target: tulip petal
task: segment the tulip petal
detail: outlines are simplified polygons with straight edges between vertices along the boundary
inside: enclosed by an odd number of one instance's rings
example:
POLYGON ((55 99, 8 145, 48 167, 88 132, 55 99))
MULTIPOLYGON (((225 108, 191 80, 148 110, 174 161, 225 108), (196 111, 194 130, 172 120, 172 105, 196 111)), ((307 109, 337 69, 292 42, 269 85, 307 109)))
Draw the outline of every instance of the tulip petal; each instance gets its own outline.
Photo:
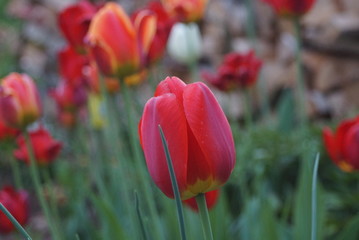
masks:
POLYGON ((344 152, 344 156, 347 161, 348 164, 354 169, 359 169, 359 122, 358 120, 357 124, 350 129, 344 139, 344 148, 345 146, 344 152))
MULTIPOLYGON (((183 104, 186 117, 189 127, 197 141, 199 146, 206 158, 208 163, 211 165, 213 177, 217 184, 219 185, 225 182, 229 177, 233 169, 235 162, 235 151, 233 138, 229 124, 221 108, 213 94, 205 84, 201 83, 188 84, 183 93, 183 104)), ((196 165, 200 166, 200 162, 196 165)))
POLYGON ((157 87, 154 95, 155 97, 158 96, 168 93, 172 93, 176 95, 177 100, 179 100, 182 106, 183 95, 183 91, 186 86, 186 84, 178 78, 176 77, 168 77, 163 81, 161 81, 157 87))
POLYGON ((324 128, 323 131, 323 141, 325 146, 327 150, 329 155, 334 162, 338 164, 340 161, 341 156, 340 155, 339 145, 337 142, 336 138, 330 128, 324 128))
POLYGON ((162 128, 167 141, 175 172, 180 192, 182 192, 186 186, 187 164, 187 158, 188 152, 187 145, 187 126, 184 114, 174 94, 168 94, 151 98, 147 103, 144 109, 143 116, 140 123, 140 137, 150 175, 156 184, 167 196, 172 198, 174 197, 170 178, 163 148, 158 128, 160 124, 162 128))

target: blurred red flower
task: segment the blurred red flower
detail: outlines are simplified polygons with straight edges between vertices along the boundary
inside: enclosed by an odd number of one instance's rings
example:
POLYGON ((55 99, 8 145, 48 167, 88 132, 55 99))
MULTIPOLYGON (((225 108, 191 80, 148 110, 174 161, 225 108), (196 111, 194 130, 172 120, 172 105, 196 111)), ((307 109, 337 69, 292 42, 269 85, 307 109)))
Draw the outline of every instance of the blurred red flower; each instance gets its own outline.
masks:
POLYGON ((140 141, 143 149, 150 174, 155 183, 168 197, 173 198, 173 192, 164 152, 158 128, 160 124, 167 140, 182 201, 195 196, 218 188, 227 181, 234 167, 235 161, 235 148, 231 130, 225 115, 213 94, 206 85, 200 82, 187 85, 177 77, 168 77, 159 84, 153 97, 146 103, 139 126, 140 141))
POLYGON ((325 147, 331 158, 336 165, 344 171, 349 172, 356 170, 359 170, 359 117, 344 121, 340 123, 336 131, 333 133, 331 129, 327 128, 323 128, 323 139, 325 147))
MULTIPOLYGON (((206 203, 207 203, 207 207, 209 210, 213 208, 216 204, 219 196, 219 191, 217 188, 216 190, 210 191, 205 193, 206 203)), ((197 211, 199 210, 197 204, 195 197, 188 199, 183 201, 185 205, 186 205, 192 209, 192 210, 197 211)))
POLYGON ((309 11, 313 4, 314 4, 315 0, 262 0, 269 4, 275 10, 277 14, 282 16, 297 17, 303 15, 309 11))
POLYGON ((143 12, 148 12, 154 14, 156 21, 156 30, 153 39, 150 44, 148 51, 147 56, 145 56, 144 65, 147 66, 159 60, 163 55, 165 51, 167 45, 167 41, 172 27, 176 21, 173 17, 170 16, 164 8, 161 2, 156 1, 148 2, 148 5, 143 9, 136 11, 132 16, 133 22, 140 17, 138 16, 145 13, 143 12))
POLYGON ((121 6, 113 2, 109 2, 104 5, 97 13, 92 20, 87 37, 90 48, 90 53, 94 58, 101 72, 106 76, 122 78, 138 71, 140 67, 140 53, 137 34, 136 30, 130 19, 121 6))
MULTIPOLYGON (((0 201, 12 215, 19 223, 21 226, 25 225, 28 220, 29 202, 28 196, 27 192, 23 190, 17 191, 11 186, 4 186, 0 191, 0 201)), ((6 216, 5 214, 0 211, 0 233, 7 234, 13 231, 15 228, 11 222, 6 216)))
POLYGON ((73 86, 77 86, 82 85, 86 83, 86 78, 84 72, 85 66, 86 68, 89 64, 89 58, 85 55, 81 55, 76 52, 71 46, 67 46, 58 53, 59 69, 60 74, 63 80, 67 82, 69 84, 73 86))
POLYGON ((208 1, 209 0, 162 0, 162 2, 165 8, 169 13, 171 15, 176 17, 179 21, 186 22, 193 22, 198 21, 203 18, 208 1))
POLYGON ((91 3, 87 1, 81 1, 77 3, 68 7, 58 14, 58 23, 61 30, 67 40, 72 47, 79 53, 84 53, 86 48, 85 49, 85 44, 84 39, 86 35, 90 25, 91 20, 97 11, 97 7, 91 3))
POLYGON ((254 53, 255 52, 251 51, 247 54, 231 53, 225 55, 224 60, 218 68, 217 73, 213 74, 208 72, 203 72, 202 77, 211 84, 223 91, 229 91, 238 88, 247 88, 255 84, 262 64, 262 61, 255 57, 254 53))
POLYGON ((34 82, 30 77, 25 74, 12 73, 0 80, 0 116, 1 120, 8 126, 16 128, 22 129, 35 121, 40 117, 41 113, 40 99, 38 91, 34 82))
MULTIPOLYGON (((58 155, 62 148, 62 143, 52 138, 52 137, 48 131, 42 127, 37 129, 37 130, 30 132, 30 138, 34 152, 35 157, 37 162, 42 165, 46 165, 53 161, 58 155)), ((16 158, 29 164, 30 162, 24 136, 19 136, 17 139, 18 150, 17 148, 14 152, 14 155, 16 158)))

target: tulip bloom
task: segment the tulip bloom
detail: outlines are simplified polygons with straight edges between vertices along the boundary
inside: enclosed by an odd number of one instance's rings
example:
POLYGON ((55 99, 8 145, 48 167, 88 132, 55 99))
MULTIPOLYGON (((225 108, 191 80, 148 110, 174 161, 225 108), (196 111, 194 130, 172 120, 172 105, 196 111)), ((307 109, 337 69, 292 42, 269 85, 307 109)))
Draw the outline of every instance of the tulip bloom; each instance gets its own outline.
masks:
POLYGON ((153 1, 155 2, 149 2, 147 6, 143 9, 136 12, 132 15, 132 18, 135 22, 137 18, 138 20, 138 16, 143 14, 144 12, 148 12, 152 13, 155 17, 157 21, 156 22, 156 29, 155 33, 151 42, 147 53, 145 57, 145 65, 147 66, 159 60, 163 55, 165 51, 167 43, 168 38, 172 28, 176 20, 170 16, 164 8, 160 2, 153 1))
MULTIPOLYGON (((29 201, 27 192, 21 190, 16 192, 13 187, 9 186, 4 186, 0 191, 0 201, 19 223, 21 225, 25 225, 28 219, 29 201)), ((7 234, 15 230, 15 227, 3 212, 0 211, 0 233, 7 234)))
POLYGON ((283 16, 298 17, 308 12, 312 6, 314 4, 315 0, 262 0, 264 1, 271 5, 278 15, 283 16))
POLYGON ((164 152, 158 128, 161 125, 168 144, 182 200, 216 189, 227 181, 234 167, 235 161, 235 148, 230 126, 223 112, 214 95, 206 85, 199 82, 187 85, 176 77, 168 77, 159 84, 153 97, 146 103, 139 126, 140 139, 149 172, 156 185, 170 198, 174 197, 164 152))
MULTIPOLYGON (((58 141, 52 138, 49 132, 42 127, 40 128, 34 131, 30 132, 30 138, 34 152, 35 157, 37 162, 42 165, 48 164, 54 160, 58 155, 63 145, 58 141)), ((29 164, 30 162, 24 136, 20 136, 17 140, 18 149, 14 150, 14 156, 21 161, 23 161, 29 164)))
MULTIPOLYGON (((208 192, 206 192, 205 195, 207 207, 209 210, 213 208, 216 204, 219 196, 219 190, 218 189, 208 192)), ((194 211, 198 212, 199 209, 198 208, 197 203, 195 198, 191 198, 184 201, 183 201, 185 205, 186 205, 192 209, 194 211)))
POLYGON ((10 127, 6 126, 0 119, 0 141, 8 139, 12 139, 16 137, 19 134, 19 130, 15 128, 10 127))
POLYGON ((90 51, 94 58, 99 68, 104 75, 112 77, 117 77, 121 78, 134 73, 139 70, 140 64, 140 52, 138 44, 137 34, 135 28, 130 19, 120 5, 110 2, 104 5, 97 13, 94 17, 91 23, 87 37, 90 45, 90 51))
POLYGON ((203 17, 206 7, 208 0, 162 0, 162 2, 165 8, 171 15, 176 16, 176 17, 179 21, 188 22, 194 22, 199 20, 203 17))
POLYGON ((255 84, 260 68, 262 64, 262 61, 256 58, 252 51, 247 54, 232 53, 225 55, 223 63, 219 67, 216 74, 213 74, 205 72, 201 75, 204 79, 219 89, 223 91, 229 91, 238 88, 247 88, 255 84))
POLYGON ((1 120, 7 125, 13 127, 22 129, 35 121, 40 117, 41 113, 40 100, 38 92, 34 82, 30 77, 24 74, 12 73, 7 76, 1 80, 0 87, 0 116, 1 120))
POLYGON ((97 8, 88 1, 82 1, 78 3, 70 6, 65 9, 59 14, 58 19, 58 23, 61 30, 67 40, 70 44, 77 52, 81 53, 85 51, 85 46, 84 39, 87 32, 89 28, 92 17, 96 14, 97 8))
POLYGON ((351 172, 355 170, 359 170, 359 117, 348 120, 342 122, 334 133, 328 128, 323 129, 323 138, 324 144, 329 155, 335 164, 344 171, 351 172))
POLYGON ((89 59, 87 56, 78 54, 71 46, 68 46, 62 50, 58 53, 59 69, 60 74, 63 80, 64 80, 69 84, 73 86, 77 86, 81 85, 85 83, 84 69, 89 65, 89 59))

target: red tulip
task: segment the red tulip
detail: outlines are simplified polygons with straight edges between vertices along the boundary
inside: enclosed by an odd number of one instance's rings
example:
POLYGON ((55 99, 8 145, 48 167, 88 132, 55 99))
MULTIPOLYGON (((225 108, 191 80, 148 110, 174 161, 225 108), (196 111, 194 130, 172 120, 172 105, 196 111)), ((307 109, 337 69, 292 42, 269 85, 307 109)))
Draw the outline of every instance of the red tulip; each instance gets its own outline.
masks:
POLYGON ((223 112, 214 95, 205 84, 199 82, 187 85, 176 77, 167 77, 156 89, 155 96, 146 103, 139 127, 140 140, 145 156, 148 169, 151 176, 155 183, 168 197, 173 198, 171 183, 163 148, 157 125, 161 125, 168 143, 169 149, 171 155, 182 200, 216 189, 225 183, 232 172, 235 162, 235 151, 233 139, 229 124, 223 112))
MULTIPOLYGON (((218 189, 208 192, 206 192, 205 195, 207 206, 207 207, 209 210, 213 208, 216 204, 218 199, 219 194, 219 190, 218 189)), ((197 204, 197 203, 195 198, 191 198, 184 201, 183 201, 185 205, 189 206, 192 210, 197 211, 199 210, 197 204)))
MULTIPOLYGON (((30 137, 36 160, 39 164, 46 165, 53 161, 58 155, 63 145, 58 141, 52 138, 49 132, 42 127, 40 128, 34 131, 30 132, 30 137)), ((31 163, 30 162, 27 149, 25 142, 25 138, 21 135, 17 140, 18 149, 14 150, 14 156, 18 159, 27 163, 31 163)))
POLYGON ((177 19, 184 22, 194 22, 199 20, 203 17, 206 7, 208 0, 162 0, 162 2, 165 8, 171 15, 176 16, 177 19))
POLYGON ((59 65, 59 71, 62 78, 69 84, 73 86, 76 86, 83 85, 85 81, 84 70, 89 64, 89 59, 87 56, 78 54, 71 46, 67 46, 67 47, 60 51, 58 55, 59 65))
POLYGON ((138 44, 138 39, 136 30, 130 19, 120 5, 112 2, 108 2, 97 12, 92 21, 87 36, 90 46, 90 50, 99 68, 103 74, 107 76, 123 78, 124 77, 132 74, 139 70, 140 66, 140 52, 138 44))
POLYGON ((20 131, 18 129, 6 126, 0 119, 0 141, 8 139, 12 139, 16 137, 19 133, 20 131))
MULTIPOLYGON (((28 194, 23 190, 16 192, 13 187, 9 186, 4 186, 0 191, 0 201, 12 215, 19 223, 21 226, 25 225, 28 220, 29 203, 28 194)), ((0 211, 0 233, 7 234, 15 230, 15 227, 7 217, 5 214, 0 211)))
POLYGON ((24 74, 12 73, 7 76, 1 80, 0 89, 0 118, 6 125, 17 128, 24 128, 35 121, 40 117, 41 113, 40 100, 38 92, 34 82, 30 77, 24 74))
POLYGON ((216 74, 213 74, 205 72, 202 75, 203 78, 216 87, 221 90, 226 91, 238 88, 247 88, 255 84, 260 68, 262 64, 261 60, 257 59, 252 51, 247 54, 231 53, 226 55, 222 64, 220 65, 216 74))
POLYGON ((315 0, 262 0, 264 1, 271 5, 278 15, 285 16, 297 17, 303 15, 309 11, 313 4, 314 4, 315 0))
POLYGON ((84 39, 89 27, 92 17, 96 14, 97 8, 88 1, 81 1, 81 2, 74 4, 65 9, 59 14, 58 19, 59 26, 67 40, 77 52, 81 53, 85 51, 85 46, 84 39))
POLYGON ((356 170, 359 170, 359 117, 348 120, 342 122, 334 133, 328 128, 323 129, 323 139, 326 149, 334 163, 344 171, 349 172, 356 170))
POLYGON ((167 41, 171 30, 176 20, 170 16, 164 8, 160 2, 152 1, 154 2, 149 2, 147 6, 143 9, 136 12, 132 15, 132 18, 135 19, 145 11, 152 13, 156 18, 156 30, 153 39, 150 43, 149 48, 145 57, 145 66, 149 65, 159 60, 163 55, 165 51, 167 45, 167 41))

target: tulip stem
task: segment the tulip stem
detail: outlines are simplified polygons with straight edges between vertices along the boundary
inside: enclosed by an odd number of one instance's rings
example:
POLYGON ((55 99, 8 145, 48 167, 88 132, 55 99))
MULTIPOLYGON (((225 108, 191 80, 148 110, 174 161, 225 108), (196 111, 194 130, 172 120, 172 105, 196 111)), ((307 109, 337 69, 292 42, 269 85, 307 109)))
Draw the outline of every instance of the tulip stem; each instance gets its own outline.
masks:
POLYGON ((316 206, 317 208, 317 178, 319 161, 320 157, 320 153, 317 153, 316 158, 314 164, 312 180, 312 194, 311 205, 312 210, 311 221, 311 240, 315 240, 316 239, 317 231, 316 231, 317 211, 316 206))
POLYGON ((58 234, 57 229, 53 224, 52 220, 51 219, 50 211, 43 194, 42 193, 38 167, 37 164, 35 157, 33 148, 29 134, 26 130, 24 133, 25 141, 29 158, 30 162, 30 169, 32 180, 35 186, 36 194, 43 210, 48 223, 51 231, 51 233, 54 239, 55 240, 61 239, 58 234))
POLYGON ((299 111, 299 120, 300 124, 305 124, 307 123, 306 110, 306 105, 305 86, 303 72, 303 65, 301 53, 302 49, 301 32, 300 26, 300 22, 299 18, 294 18, 293 22, 295 30, 296 38, 296 45, 295 56, 296 64, 297 78, 296 76, 297 84, 296 92, 297 98, 297 104, 299 111))
POLYGON ((210 219, 207 206, 205 195, 204 193, 200 193, 195 197, 199 211, 200 216, 202 225, 203 232, 205 237, 203 238, 206 240, 213 240, 212 228, 211 227, 210 219))
POLYGON ((171 158, 168 147, 166 139, 162 129, 160 125, 158 125, 159 130, 166 158, 169 172, 176 203, 178 217, 178 221, 180 226, 181 238, 182 240, 186 240, 185 226, 184 221, 184 217, 182 203, 179 190, 178 184, 177 182, 175 173, 171 158))
POLYGON ((252 104, 250 91, 251 90, 248 89, 244 90, 245 100, 245 124, 248 129, 250 129, 252 126, 253 119, 252 118, 252 104))
POLYGON ((28 233, 26 231, 20 224, 12 215, 1 202, 0 204, 0 209, 13 224, 23 236, 24 238, 28 240, 32 240, 32 239, 28 233))
POLYGON ((12 170, 14 175, 14 179, 15 185, 17 189, 23 189, 23 183, 21 177, 18 160, 13 157, 12 157, 10 161, 11 163, 12 170))

